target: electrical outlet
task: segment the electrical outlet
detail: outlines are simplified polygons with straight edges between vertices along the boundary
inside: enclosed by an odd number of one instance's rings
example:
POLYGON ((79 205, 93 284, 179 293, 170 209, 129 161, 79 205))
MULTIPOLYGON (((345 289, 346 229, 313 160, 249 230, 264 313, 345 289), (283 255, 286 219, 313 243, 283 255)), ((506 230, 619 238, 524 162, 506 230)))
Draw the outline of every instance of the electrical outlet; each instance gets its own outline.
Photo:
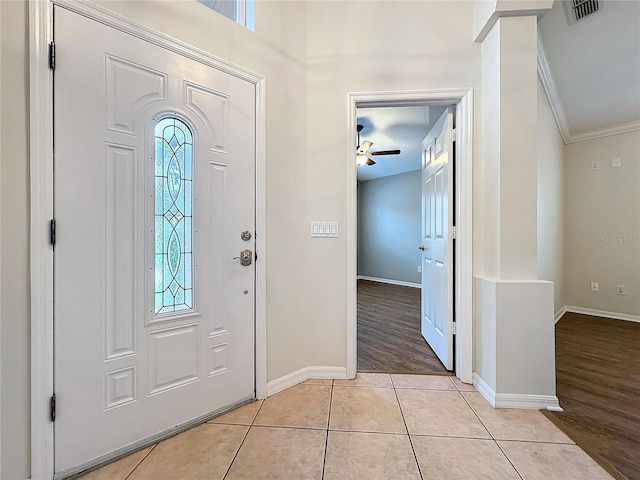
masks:
POLYGON ((616 294, 619 295, 625 295, 625 286, 623 285, 617 285, 616 290, 616 294))
POLYGON ((611 161, 611 167, 614 168, 621 168, 621 157, 613 157, 611 161))
POLYGON ((595 161, 591 163, 591 169, 592 171, 596 171, 599 170, 600 165, 599 162, 595 161))
POLYGON ((592 292, 599 292, 599 284, 596 282, 591 282, 590 287, 592 292))

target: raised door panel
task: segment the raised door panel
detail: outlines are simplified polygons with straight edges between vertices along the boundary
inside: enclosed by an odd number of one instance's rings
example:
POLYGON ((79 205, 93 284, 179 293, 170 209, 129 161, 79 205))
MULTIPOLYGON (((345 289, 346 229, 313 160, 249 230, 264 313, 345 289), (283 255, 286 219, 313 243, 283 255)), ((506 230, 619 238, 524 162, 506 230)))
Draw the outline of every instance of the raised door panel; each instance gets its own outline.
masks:
POLYGON ((137 399, 137 370, 136 366, 132 366, 105 373, 105 383, 104 387, 105 397, 105 410, 107 410, 133 402, 137 399))
POLYGON ((105 144, 105 205, 106 209, 105 222, 105 277, 106 283, 105 298, 105 359, 110 360, 137 353, 137 303, 140 293, 137 287, 138 215, 138 190, 137 167, 138 160, 137 149, 131 147, 111 144, 105 144))
POLYGON ((133 135, 137 135, 136 126, 138 113, 150 103, 166 100, 168 95, 167 74, 134 62, 106 54, 105 59, 105 74, 106 78, 105 95, 105 116, 106 129, 118 133, 133 135))
POLYGON ((149 395, 161 393, 167 390, 183 386, 199 380, 198 369, 199 349, 198 324, 192 324, 184 326, 176 327, 150 332, 148 336, 149 342, 148 352, 149 356, 149 395))
POLYGON ((209 312, 208 321, 205 327, 209 336, 222 335, 228 332, 226 309, 227 301, 227 270, 223 268, 225 264, 231 264, 233 252, 228 247, 225 232, 229 230, 228 217, 228 206, 225 200, 227 196, 227 186, 229 169, 229 165, 208 161, 203 166, 203 177, 206 181, 202 198, 209 207, 206 225, 198 231, 198 238, 200 242, 206 244, 207 248, 201 254, 205 264, 209 266, 208 285, 208 295, 205 301, 209 312))
POLYGON ((184 99, 185 106, 197 114, 204 123, 208 131, 209 145, 210 151, 219 153, 228 154, 227 148, 230 108, 230 101, 229 96, 225 94, 192 82, 184 82, 184 99))

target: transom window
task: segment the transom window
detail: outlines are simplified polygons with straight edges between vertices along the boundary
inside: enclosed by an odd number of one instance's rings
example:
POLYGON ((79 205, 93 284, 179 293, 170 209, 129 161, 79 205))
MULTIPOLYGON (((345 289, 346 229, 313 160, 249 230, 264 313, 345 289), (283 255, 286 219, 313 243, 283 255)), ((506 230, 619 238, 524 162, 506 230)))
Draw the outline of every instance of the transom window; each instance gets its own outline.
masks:
POLYGON ((192 233, 192 173, 193 135, 188 126, 178 118, 169 117, 158 121, 155 128, 155 313, 160 314, 180 311, 193 308, 192 233))
POLYGON ((254 31, 254 0, 196 0, 199 2, 219 13, 233 20, 249 29, 249 30, 254 31))

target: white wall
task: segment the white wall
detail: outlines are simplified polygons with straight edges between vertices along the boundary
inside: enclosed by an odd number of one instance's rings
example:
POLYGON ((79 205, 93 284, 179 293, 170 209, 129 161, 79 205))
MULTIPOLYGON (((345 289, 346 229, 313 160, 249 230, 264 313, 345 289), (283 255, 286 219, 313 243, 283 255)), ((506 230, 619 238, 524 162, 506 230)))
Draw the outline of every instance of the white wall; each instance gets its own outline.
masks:
POLYGON ((554 282, 554 311, 558 313, 564 305, 563 287, 564 283, 564 199, 563 195, 564 185, 564 161, 565 147, 547 98, 542 86, 539 81, 538 88, 538 195, 537 203, 538 209, 537 241, 538 253, 538 279, 554 282))
POLYGON ((29 230, 28 148, 27 121, 28 117, 28 101, 26 87, 28 38, 26 27, 27 4, 23 2, 0 2, 1 36, 0 41, 2 68, 1 100, 2 106, 1 114, 0 187, 0 218, 1 222, 0 259, 2 266, 0 281, 1 311, 2 322, 0 331, 2 357, 0 409, 2 413, 0 430, 1 434, 2 479, 23 479, 28 476, 30 459, 29 448, 30 395, 29 380, 29 279, 28 234, 29 230))
POLYGON ((367 181, 358 182, 358 275, 420 284, 421 274, 416 270, 421 263, 419 248, 421 236, 421 169, 400 174, 367 181))
MULTIPOLYGON (((308 68, 307 95, 307 128, 310 140, 307 163, 308 210, 305 222, 315 219, 337 220, 344 226, 347 219, 347 182, 348 162, 352 161, 353 132, 347 130, 348 92, 459 88, 475 88, 474 161, 481 161, 481 51, 471 38, 473 9, 471 2, 432 1, 426 2, 396 1, 391 9, 388 2, 334 1, 320 1, 308 3, 307 40, 308 68)), ((344 236, 338 241, 313 242, 304 267, 314 274, 313 284, 322 286, 323 295, 311 295, 305 312, 310 338, 315 340, 308 345, 309 365, 346 365, 346 314, 347 286, 346 281, 347 247, 344 236)), ((482 210, 481 202, 474 203, 474 216, 482 210)), ((481 190, 479 183, 474 183, 474 200, 481 190)))
POLYGON ((631 315, 640 315, 640 130, 566 145, 565 180, 565 301, 567 305, 631 315), (619 283, 626 286, 626 296, 616 295, 616 287, 619 283), (622 168, 611 168, 611 160, 620 156, 622 168), (599 282, 600 292, 590 292, 590 282, 599 282), (599 162, 599 170, 592 172, 592 162, 599 162))

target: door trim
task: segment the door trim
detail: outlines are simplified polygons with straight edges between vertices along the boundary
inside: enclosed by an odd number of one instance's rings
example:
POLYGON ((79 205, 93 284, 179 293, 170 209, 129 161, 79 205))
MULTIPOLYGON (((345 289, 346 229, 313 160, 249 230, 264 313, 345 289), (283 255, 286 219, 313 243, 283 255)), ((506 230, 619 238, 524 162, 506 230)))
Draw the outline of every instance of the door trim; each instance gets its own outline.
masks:
POLYGON ((347 330, 346 334, 347 378, 355 378, 357 366, 357 167, 353 159, 353 139, 355 134, 357 121, 356 116, 358 107, 394 106, 403 106, 431 104, 456 104, 456 176, 455 180, 456 196, 455 217, 457 221, 456 228, 455 283, 454 287, 455 317, 457 332, 455 340, 455 352, 456 374, 462 381, 468 383, 472 383, 473 351, 473 239, 472 219, 473 153, 473 88, 463 89, 419 90, 388 92, 356 92, 348 93, 348 111, 345 156, 347 168, 347 223, 346 227, 347 249, 347 330))
POLYGON ((255 389, 257 398, 266 398, 267 389, 266 334, 266 142, 265 78, 169 36, 153 30, 84 0, 51 0, 46 2, 29 2, 30 95, 30 223, 31 365, 31 478, 51 479, 54 475, 54 429, 49 417, 49 401, 54 389, 53 296, 53 249, 49 242, 49 222, 53 217, 53 75, 48 66, 48 46, 53 38, 53 6, 57 5, 168 50, 246 81, 255 85, 256 111, 255 191, 256 195, 255 215, 256 229, 256 251, 261 255, 256 263, 255 308, 255 389))

